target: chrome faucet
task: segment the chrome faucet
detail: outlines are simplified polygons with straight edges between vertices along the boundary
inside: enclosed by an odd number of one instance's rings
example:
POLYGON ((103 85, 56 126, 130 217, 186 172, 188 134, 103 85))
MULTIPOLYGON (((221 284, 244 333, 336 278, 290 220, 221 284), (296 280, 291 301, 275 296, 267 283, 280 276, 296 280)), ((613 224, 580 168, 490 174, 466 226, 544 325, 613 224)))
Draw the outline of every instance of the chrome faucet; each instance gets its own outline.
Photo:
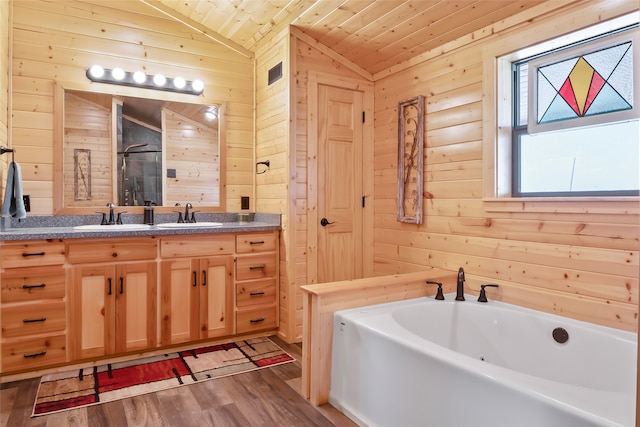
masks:
POLYGON ((465 301, 464 292, 465 273, 462 267, 460 267, 458 271, 457 284, 456 298, 454 299, 457 301, 465 301))

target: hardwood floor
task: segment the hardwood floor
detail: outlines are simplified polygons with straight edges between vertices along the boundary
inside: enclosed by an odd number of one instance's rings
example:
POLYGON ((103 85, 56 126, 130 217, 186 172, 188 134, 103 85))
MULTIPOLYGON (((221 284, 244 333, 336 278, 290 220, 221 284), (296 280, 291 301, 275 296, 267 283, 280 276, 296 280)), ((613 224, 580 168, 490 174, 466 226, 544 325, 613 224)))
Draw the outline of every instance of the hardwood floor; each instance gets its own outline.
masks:
POLYGON ((176 388, 159 392, 40 417, 31 418, 32 409, 40 378, 24 380, 3 384, 0 389, 0 427, 21 427, 106 426, 110 427, 153 426, 185 427, 190 426, 230 426, 247 427, 252 426, 313 427, 353 427, 357 425, 329 405, 315 407, 299 394, 301 367, 301 349, 299 345, 288 345, 276 337, 272 337, 275 342, 296 358, 295 362, 176 388))

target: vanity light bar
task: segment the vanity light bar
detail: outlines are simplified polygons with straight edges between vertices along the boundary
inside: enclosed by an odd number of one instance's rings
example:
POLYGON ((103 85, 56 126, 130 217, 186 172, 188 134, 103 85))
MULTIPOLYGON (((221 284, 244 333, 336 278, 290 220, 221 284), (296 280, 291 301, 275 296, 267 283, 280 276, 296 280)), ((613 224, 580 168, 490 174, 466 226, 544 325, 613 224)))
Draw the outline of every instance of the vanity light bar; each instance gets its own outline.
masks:
POLYGON ((188 81, 181 77, 172 78, 168 78, 160 74, 152 75, 148 75, 141 71, 133 72, 127 72, 119 68, 110 69, 106 69, 98 65, 94 65, 85 72, 88 79, 94 82, 130 86, 149 89, 169 91, 196 95, 200 95, 204 90, 204 83, 200 80, 188 81))

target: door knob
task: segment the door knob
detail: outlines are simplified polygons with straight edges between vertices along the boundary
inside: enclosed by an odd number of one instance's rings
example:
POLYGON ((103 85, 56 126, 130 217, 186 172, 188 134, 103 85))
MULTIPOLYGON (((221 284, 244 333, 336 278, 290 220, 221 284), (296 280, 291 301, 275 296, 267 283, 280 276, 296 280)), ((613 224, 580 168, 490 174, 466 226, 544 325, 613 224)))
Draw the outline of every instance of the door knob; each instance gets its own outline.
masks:
POLYGON ((323 227, 328 225, 331 224, 335 223, 335 221, 333 222, 328 221, 326 218, 322 218, 320 222, 320 223, 323 227))

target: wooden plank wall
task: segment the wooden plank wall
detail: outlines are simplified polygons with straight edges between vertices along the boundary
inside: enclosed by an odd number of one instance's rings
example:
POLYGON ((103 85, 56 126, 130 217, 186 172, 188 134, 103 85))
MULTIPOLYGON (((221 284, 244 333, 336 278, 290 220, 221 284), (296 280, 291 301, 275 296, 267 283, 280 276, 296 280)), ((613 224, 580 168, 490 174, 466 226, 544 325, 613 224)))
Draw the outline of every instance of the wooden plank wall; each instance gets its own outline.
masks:
POLYGON ((280 335, 289 342, 293 332, 291 318, 290 280, 292 276, 290 267, 294 256, 289 243, 295 232, 296 224, 292 223, 292 217, 289 202, 293 189, 289 184, 290 168, 290 160, 294 155, 295 147, 290 147, 290 122, 288 118, 290 111, 290 72, 291 62, 289 58, 289 32, 286 30, 274 35, 271 39, 262 42, 256 53, 256 162, 270 161, 269 169, 260 165, 260 172, 266 169, 265 173, 255 174, 256 190, 256 198, 254 202, 256 211, 281 214, 282 231, 280 236, 279 301, 280 335), (268 85, 268 71, 278 64, 282 62, 282 78, 268 85))
POLYGON ((291 109, 295 126, 295 133, 292 137, 291 146, 295 153, 295 168, 292 173, 296 180, 291 184, 295 191, 291 196, 295 211, 295 232, 288 240, 289 250, 294 253, 292 271, 295 276, 294 280, 289 283, 289 295, 295 297, 291 303, 291 309, 295 311, 290 316, 290 320, 294 325, 292 338, 296 341, 300 341, 302 337, 303 304, 302 293, 299 287, 306 284, 317 283, 317 277, 309 277, 307 273, 307 253, 310 245, 315 245, 315 242, 310 242, 307 237, 307 213, 316 207, 310 207, 307 199, 309 186, 317 185, 321 187, 321 183, 308 182, 308 163, 314 159, 309 159, 307 132, 313 131, 307 128, 307 110, 308 102, 317 101, 307 99, 308 87, 308 73, 312 71, 342 77, 357 79, 362 79, 361 75, 344 66, 341 62, 321 51, 308 40, 300 38, 294 35, 291 42, 294 47, 295 59, 294 78, 291 83, 295 98, 295 108, 291 109))
POLYGON ((254 98, 253 59, 230 49, 172 20, 141 2, 65 1, 14 1, 12 76, 13 80, 12 112, 13 118, 12 138, 17 151, 16 159, 22 166, 25 194, 31 194, 33 215, 49 215, 53 213, 53 136, 54 82, 68 89, 91 91, 100 90, 122 95, 142 97, 146 96, 182 102, 225 105, 226 175, 226 207, 228 211, 240 211, 240 195, 252 194, 253 186, 253 114, 254 98), (85 69, 98 62, 109 69, 118 66, 133 71, 143 67, 148 74, 161 73, 170 77, 181 75, 189 80, 200 78, 205 82, 205 92, 201 97, 117 86, 94 85, 85 77, 85 69))
POLYGON ((333 57, 328 56, 306 41, 292 34, 287 30, 264 42, 256 53, 256 96, 257 102, 256 125, 256 161, 271 160, 270 170, 264 174, 256 175, 256 209, 260 212, 280 213, 282 222, 280 257, 280 335, 289 342, 300 341, 302 337, 302 295, 299 286, 315 282, 307 276, 307 197, 307 131, 307 75, 309 70, 347 77, 362 78, 358 74, 349 70, 333 57), (283 79, 271 85, 266 84, 268 70, 283 60, 283 79))
MULTIPOLYGON (((510 209, 489 209, 483 198, 483 145, 492 141, 483 141, 483 48, 507 36, 518 37, 521 33, 553 36, 572 29, 558 24, 560 18, 576 29, 619 14, 637 9, 637 2, 620 3, 615 6, 603 1, 585 1, 549 15, 528 17, 528 22, 511 22, 512 27, 490 28, 480 40, 457 45, 452 44, 425 55, 409 67, 375 77, 375 222, 374 269, 376 276, 417 271, 427 266, 451 270, 464 266, 467 276, 467 288, 476 294, 481 283, 497 283, 501 288, 488 292, 490 299, 498 299, 541 310, 631 331, 637 330, 639 257, 639 220, 637 207, 629 212, 615 204, 579 203, 559 203, 550 209, 534 204, 526 212, 510 209), (417 95, 426 96, 426 133, 424 191, 424 224, 417 225, 396 222, 397 180, 397 102, 417 95)), ((523 35, 519 39, 523 44, 532 39, 523 35)))
POLYGON ((65 206, 104 206, 112 201, 113 195, 111 168, 113 152, 111 133, 111 111, 80 97, 66 92, 65 97, 64 161, 64 171, 71 171, 64 176, 64 190, 65 206), (91 149, 91 200, 76 201, 74 191, 74 149, 91 149))
POLYGON ((216 183, 218 189, 220 182, 219 176, 220 170, 220 162, 218 146, 218 133, 216 129, 205 126, 168 109, 164 109, 164 124, 166 143, 166 162, 167 168, 177 169, 176 178, 167 178, 165 206, 173 206, 177 203, 184 204, 189 202, 196 206, 201 203, 218 205, 220 199, 220 193, 219 189, 212 191, 211 184, 216 183))
MULTIPOLYGON (((0 146, 8 147, 10 145, 8 133, 9 123, 9 103, 10 81, 10 30, 11 26, 10 9, 10 3, 3 0, 0 4, 0 146)), ((4 197, 4 191, 6 179, 6 167, 8 159, 7 154, 0 157, 0 197, 4 197)))

